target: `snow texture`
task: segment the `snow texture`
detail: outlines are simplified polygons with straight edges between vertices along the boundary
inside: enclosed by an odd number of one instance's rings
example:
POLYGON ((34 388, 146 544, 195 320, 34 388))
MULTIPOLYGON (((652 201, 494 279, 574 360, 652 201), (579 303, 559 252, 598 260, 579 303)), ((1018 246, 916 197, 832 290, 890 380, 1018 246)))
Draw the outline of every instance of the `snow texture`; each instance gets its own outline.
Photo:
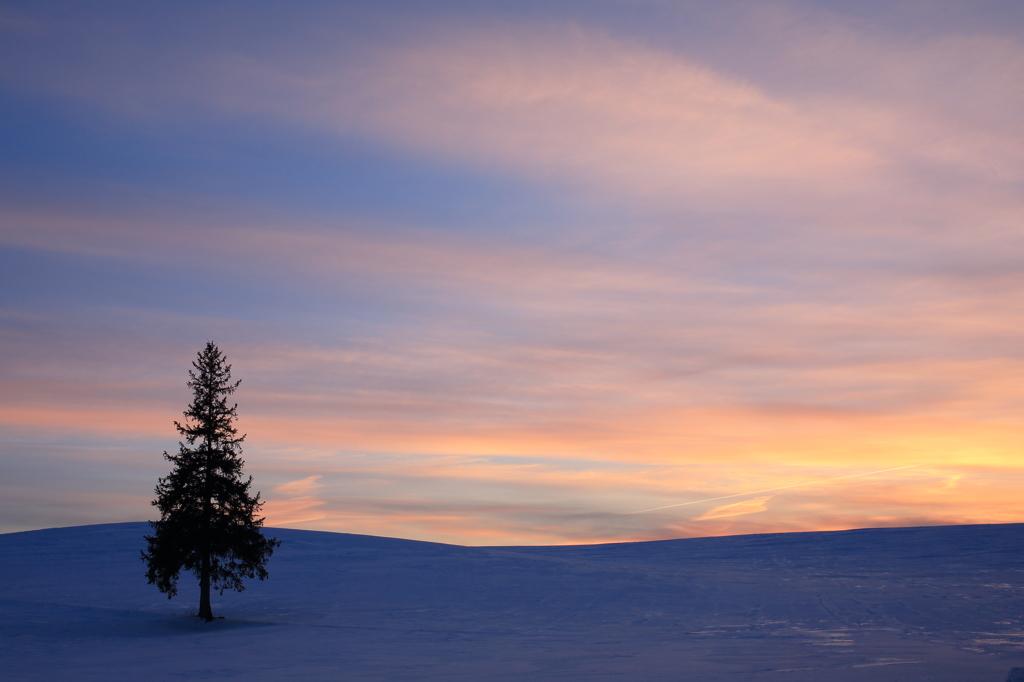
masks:
POLYGON ((744 536, 591 546, 476 548, 354 535, 282 529, 267 531, 285 542, 268 564, 271 580, 251 583, 248 591, 214 596, 214 612, 226 618, 207 624, 185 613, 197 609, 197 582, 188 575, 180 596, 171 602, 146 582, 139 555, 147 525, 134 523, 55 529, 0 535, 0 678, 7 680, 310 680, 636 680, 895 681, 1004 682, 1010 669, 1024 663, 1024 524, 865 530, 744 536))

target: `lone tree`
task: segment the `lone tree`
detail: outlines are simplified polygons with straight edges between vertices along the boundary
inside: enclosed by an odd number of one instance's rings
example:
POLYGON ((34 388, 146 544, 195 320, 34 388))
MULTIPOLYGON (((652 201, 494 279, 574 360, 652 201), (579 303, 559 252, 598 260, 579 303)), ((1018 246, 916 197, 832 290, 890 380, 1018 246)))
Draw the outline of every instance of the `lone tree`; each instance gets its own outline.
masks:
POLYGON ((177 579, 182 568, 191 571, 200 581, 200 599, 198 616, 208 621, 213 620, 210 599, 211 586, 223 593, 225 589, 244 590, 243 578, 267 579, 266 562, 281 541, 264 537, 260 532, 264 519, 257 516, 262 505, 258 493, 250 495, 252 477, 242 479, 241 444, 245 436, 238 436, 235 426, 237 404, 229 406, 227 400, 241 382, 231 382, 231 367, 218 347, 210 341, 195 359, 187 385, 193 390, 193 400, 184 413, 185 423, 173 422, 186 442, 180 442, 178 454, 163 454, 175 466, 168 476, 158 480, 154 505, 160 509, 160 520, 150 522, 155 534, 146 537, 149 549, 141 554, 148 566, 147 579, 170 598, 177 594, 177 579))

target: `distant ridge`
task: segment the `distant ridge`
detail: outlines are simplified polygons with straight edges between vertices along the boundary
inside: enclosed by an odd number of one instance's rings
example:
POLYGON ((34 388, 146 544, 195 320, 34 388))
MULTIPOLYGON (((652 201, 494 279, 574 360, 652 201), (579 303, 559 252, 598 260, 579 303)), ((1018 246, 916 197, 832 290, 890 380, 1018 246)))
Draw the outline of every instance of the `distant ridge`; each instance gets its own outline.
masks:
MULTIPOLYGON (((652 545, 663 543, 769 538, 831 536, 842 534, 879 533, 921 533, 922 537, 929 537, 929 531, 943 531, 957 529, 1007 529, 1020 528, 1024 533, 1024 523, 1004 523, 1000 524, 958 524, 915 526, 887 526, 834 530, 810 531, 785 531, 777 532, 661 539, 655 540, 620 541, 601 543, 538 545, 460 545, 449 543, 334 531, 310 530, 268 526, 267 531, 290 533, 310 533, 357 538, 470 548, 515 548, 519 549, 534 548, 592 547, 636 545, 652 545)), ((55 527, 0 533, 0 538, 30 533, 44 533, 61 531, 97 529, 136 528, 149 533, 149 524, 145 521, 139 521, 55 527)))

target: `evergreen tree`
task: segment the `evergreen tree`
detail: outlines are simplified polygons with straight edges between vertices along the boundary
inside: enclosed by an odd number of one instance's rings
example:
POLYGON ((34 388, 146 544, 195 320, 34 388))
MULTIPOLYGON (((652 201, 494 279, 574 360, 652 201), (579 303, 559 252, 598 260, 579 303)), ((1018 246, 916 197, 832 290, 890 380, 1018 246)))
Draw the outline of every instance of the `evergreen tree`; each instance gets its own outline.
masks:
POLYGON ((281 541, 265 538, 260 531, 264 520, 256 516, 262 505, 259 493, 250 496, 251 476, 245 481, 242 476, 241 444, 245 436, 239 436, 233 422, 237 417, 237 404, 229 406, 227 400, 241 382, 231 382, 231 367, 218 347, 210 341, 195 359, 187 385, 193 390, 193 400, 184 413, 185 423, 173 422, 186 442, 180 442, 178 454, 163 454, 175 466, 167 477, 159 479, 153 504, 160 509, 160 520, 150 522, 155 534, 146 537, 149 549, 141 555, 148 566, 147 579, 170 598, 177 594, 177 579, 182 568, 192 572, 200 581, 200 602, 198 616, 209 622, 213 619, 210 603, 210 587, 223 593, 225 589, 244 590, 243 578, 267 579, 266 562, 281 541))

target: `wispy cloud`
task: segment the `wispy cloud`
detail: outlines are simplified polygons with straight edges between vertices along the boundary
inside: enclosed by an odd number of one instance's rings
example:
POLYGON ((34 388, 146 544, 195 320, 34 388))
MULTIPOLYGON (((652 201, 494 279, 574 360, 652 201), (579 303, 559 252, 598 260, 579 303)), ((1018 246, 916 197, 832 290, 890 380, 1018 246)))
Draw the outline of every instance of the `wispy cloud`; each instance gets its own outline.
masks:
MULTIPOLYGON (((337 119, 341 127, 355 126, 407 144, 477 162, 492 162, 545 175, 591 178, 602 185, 641 195, 680 194, 690 197, 719 192, 726 183, 734 193, 737 182, 765 182, 772 186, 795 180, 814 182, 823 176, 843 173, 851 183, 878 164, 870 153, 844 141, 842 134, 785 102, 771 98, 755 86, 679 57, 583 29, 553 30, 541 28, 496 31, 464 28, 434 36, 435 40, 421 46, 373 53, 368 67, 355 78, 354 102, 333 101, 310 113, 325 121, 337 119)), ((329 75, 321 86, 333 90, 329 75)))
POLYGON ((317 482, 324 476, 317 474, 279 485, 273 488, 273 492, 281 495, 292 496, 301 496, 312 492, 318 489, 321 484, 317 482))
POLYGON ((759 513, 767 510, 767 502, 773 496, 763 496, 739 502, 716 507, 698 516, 694 521, 700 521, 759 513))

